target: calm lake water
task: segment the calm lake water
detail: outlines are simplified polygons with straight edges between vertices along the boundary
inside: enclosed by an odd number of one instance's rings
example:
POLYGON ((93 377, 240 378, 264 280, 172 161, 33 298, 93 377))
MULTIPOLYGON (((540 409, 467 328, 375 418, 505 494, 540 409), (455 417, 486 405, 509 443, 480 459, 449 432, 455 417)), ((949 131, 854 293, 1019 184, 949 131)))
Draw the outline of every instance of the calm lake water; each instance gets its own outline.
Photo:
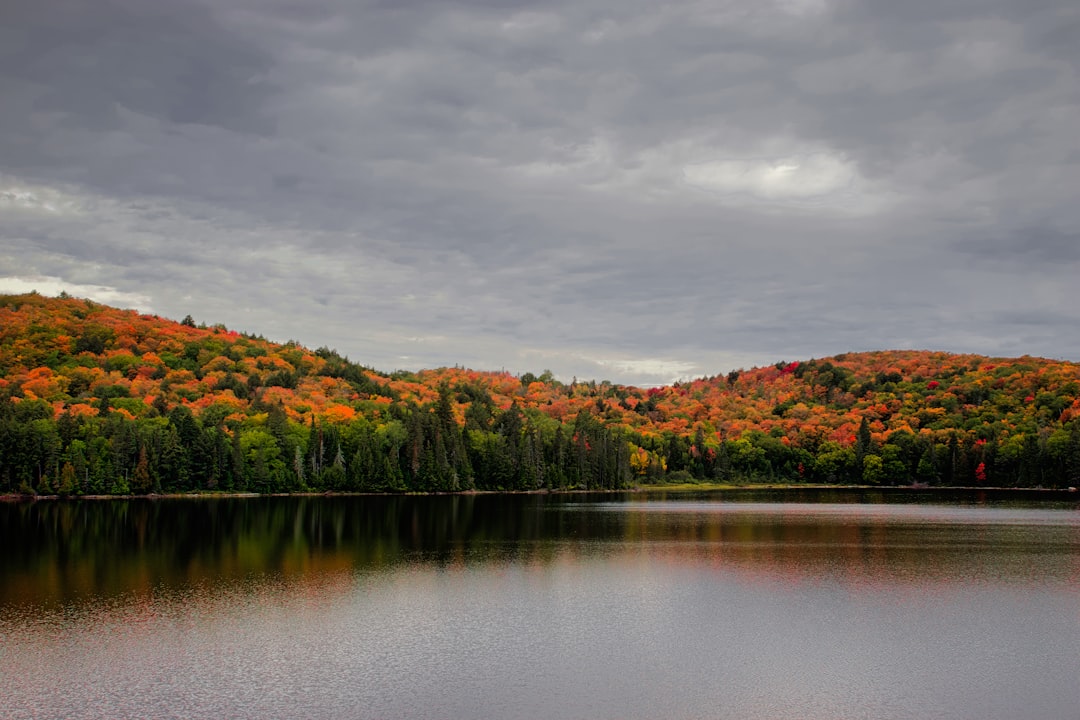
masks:
POLYGON ((0 716, 7 718, 864 718, 1080 719, 1080 503, 1069 498, 1036 502, 1014 496, 808 491, 668 496, 489 496, 210 499, 0 503, 0 716))

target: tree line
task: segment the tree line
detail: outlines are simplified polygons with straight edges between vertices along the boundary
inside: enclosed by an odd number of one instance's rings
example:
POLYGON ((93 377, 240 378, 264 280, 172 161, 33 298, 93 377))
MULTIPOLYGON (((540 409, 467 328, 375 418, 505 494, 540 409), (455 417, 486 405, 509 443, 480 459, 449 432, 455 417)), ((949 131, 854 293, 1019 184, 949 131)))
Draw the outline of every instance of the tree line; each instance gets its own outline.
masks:
POLYGON ((765 366, 648 389, 591 381, 562 383, 550 373, 514 375, 457 368, 380 373, 324 347, 311 351, 294 342, 280 344, 220 326, 197 325, 190 317, 179 323, 68 297, 51 299, 33 294, 0 297, 0 493, 84 495, 198 491, 271 492, 317 491, 430 492, 497 490, 619 489, 644 484, 690 480, 1029 487, 1080 486, 1080 364, 1027 357, 1007 359, 924 351, 881 351, 765 366))
POLYGON ((471 490, 620 489, 631 486, 630 443, 618 431, 605 427, 586 410, 565 426, 516 406, 497 412, 488 401, 471 404, 464 427, 455 420, 446 387, 436 403, 394 405, 390 418, 378 424, 360 416, 347 423, 320 422, 313 418, 306 424, 291 421, 280 404, 271 404, 253 421, 226 420, 221 413, 205 412, 198 417, 182 404, 154 417, 136 418, 108 410, 91 417, 65 413, 55 418, 48 402, 0 400, 0 493, 61 495, 177 493, 203 491, 274 493, 310 491, 365 492, 454 492, 471 490))
POLYGON ((388 417, 377 423, 361 416, 344 423, 291 421, 280 404, 272 404, 242 422, 210 409, 197 417, 181 404, 153 417, 137 418, 106 410, 95 416, 55 415, 48 402, 0 400, 0 493, 76 496, 224 491, 266 493, 299 492, 456 492, 472 490, 611 490, 675 480, 806 482, 844 484, 1033 487, 1063 487, 1080 485, 1080 419, 1047 433, 1011 436, 1003 443, 953 435, 945 442, 906 432, 893 433, 884 444, 874 442, 865 420, 850 446, 826 440, 798 445, 756 430, 730 440, 710 440, 700 427, 693 436, 649 436, 606 426, 586 408, 565 424, 514 404, 501 411, 482 390, 473 386, 463 425, 454 417, 450 388, 442 386, 436 402, 393 405, 388 417))

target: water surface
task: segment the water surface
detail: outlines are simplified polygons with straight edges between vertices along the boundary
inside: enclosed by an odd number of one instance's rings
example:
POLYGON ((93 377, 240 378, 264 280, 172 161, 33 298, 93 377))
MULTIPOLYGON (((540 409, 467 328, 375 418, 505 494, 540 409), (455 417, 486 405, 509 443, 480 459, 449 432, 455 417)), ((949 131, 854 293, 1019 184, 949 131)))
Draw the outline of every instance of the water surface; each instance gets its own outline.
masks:
POLYGON ((202 499, 0 504, 0 690, 4 717, 717 718, 1076 718, 1080 702, 1080 509, 1075 501, 1029 502, 1010 496, 830 493, 728 493, 694 496, 494 496, 202 499))

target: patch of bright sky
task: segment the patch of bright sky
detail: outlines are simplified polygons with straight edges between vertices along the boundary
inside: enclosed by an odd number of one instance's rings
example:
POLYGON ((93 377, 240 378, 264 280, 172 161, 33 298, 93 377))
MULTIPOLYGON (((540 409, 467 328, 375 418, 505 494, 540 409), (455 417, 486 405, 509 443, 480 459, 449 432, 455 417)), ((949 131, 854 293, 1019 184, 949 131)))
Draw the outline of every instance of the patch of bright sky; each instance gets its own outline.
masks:
POLYGON ((632 359, 624 358, 609 360, 594 360, 598 365, 616 370, 623 373, 628 373, 669 378, 673 380, 689 377, 699 370, 696 363, 673 359, 663 358, 642 358, 632 359))
POLYGON ((81 204, 75 197, 56 189, 44 186, 26 184, 9 177, 0 176, 0 211, 19 211, 41 213, 56 215, 74 213, 80 210, 81 204))
POLYGON ((146 313, 153 312, 149 296, 136 293, 124 292, 110 286, 70 283, 59 277, 49 276, 12 276, 10 277, 0 277, 0 293, 9 294, 22 294, 34 291, 46 296, 57 296, 64 292, 72 296, 89 299, 110 306, 134 309, 146 313))
POLYGON ((889 193, 871 186, 860 174, 856 165, 840 155, 824 150, 812 149, 790 153, 771 154, 752 157, 729 157, 717 152, 712 159, 687 163, 683 166, 682 178, 686 185, 727 204, 760 204, 821 209, 848 215, 864 215, 877 213, 889 206, 889 193))
POLYGON ((698 188, 724 193, 745 193, 758 198, 776 200, 821 197, 849 187, 855 179, 855 173, 851 165, 829 155, 815 154, 801 157, 797 156, 772 159, 724 160, 687 166, 683 173, 687 182, 698 188))

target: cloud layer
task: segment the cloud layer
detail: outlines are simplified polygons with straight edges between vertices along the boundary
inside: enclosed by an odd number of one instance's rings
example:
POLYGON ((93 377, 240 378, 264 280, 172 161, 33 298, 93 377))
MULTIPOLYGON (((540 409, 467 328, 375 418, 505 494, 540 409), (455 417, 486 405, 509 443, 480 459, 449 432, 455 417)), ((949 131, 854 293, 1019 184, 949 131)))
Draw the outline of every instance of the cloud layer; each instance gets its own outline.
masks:
POLYGON ((108 288, 117 302, 337 349, 382 370, 452 364, 653 384, 745 366, 854 350, 911 347, 1080 359, 1080 305, 1074 297, 1080 270, 1080 134, 1080 9, 1066 0, 889 3, 872 0, 778 0, 774 2, 378 2, 172 2, 11 0, 0 11, 0 272, 0 289, 17 289, 39 277, 40 289, 108 288))

